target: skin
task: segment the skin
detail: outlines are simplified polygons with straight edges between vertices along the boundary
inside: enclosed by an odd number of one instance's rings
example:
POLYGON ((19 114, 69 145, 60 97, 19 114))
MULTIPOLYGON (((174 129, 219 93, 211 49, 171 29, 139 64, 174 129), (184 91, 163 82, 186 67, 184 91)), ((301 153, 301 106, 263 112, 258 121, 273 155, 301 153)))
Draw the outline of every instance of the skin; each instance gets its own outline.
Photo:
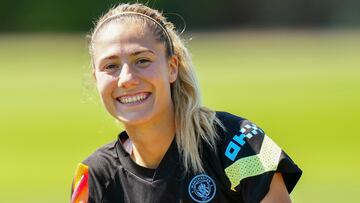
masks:
MULTIPOLYGON (((156 40, 151 31, 136 24, 118 23, 110 23, 99 31, 93 42, 93 64, 94 62, 93 74, 103 103, 108 112, 114 117, 124 124, 125 129, 133 144, 133 151, 131 156, 138 165, 149 168, 157 168, 170 145, 175 135, 175 128, 174 107, 171 98, 170 84, 176 80, 178 72, 178 58, 174 56, 167 58, 166 53, 165 46, 156 40), (118 101, 124 97, 139 94, 140 92, 149 96, 144 101, 134 104, 125 104, 118 101)), ((271 183, 269 191, 260 203, 291 203, 289 195, 287 191, 282 177, 280 173, 275 173, 271 183)))
POLYGON ((136 163, 142 166, 156 169, 170 145, 175 135, 175 128, 174 107, 171 98, 170 84, 176 80, 178 71, 178 60, 176 56, 166 57, 166 51, 164 45, 156 40, 151 31, 136 24, 118 23, 109 23, 99 32, 94 40, 93 47, 93 59, 94 65, 93 74, 103 103, 109 113, 123 123, 126 131, 130 138, 133 144, 133 152, 131 156, 136 163), (139 103, 125 104, 118 101, 122 98, 141 94, 146 94, 147 98, 139 103))
POLYGON ((270 188, 267 194, 263 199, 261 202, 262 203, 291 203, 291 199, 290 198, 287 190, 282 176, 281 173, 275 173, 272 179, 270 186, 270 188))

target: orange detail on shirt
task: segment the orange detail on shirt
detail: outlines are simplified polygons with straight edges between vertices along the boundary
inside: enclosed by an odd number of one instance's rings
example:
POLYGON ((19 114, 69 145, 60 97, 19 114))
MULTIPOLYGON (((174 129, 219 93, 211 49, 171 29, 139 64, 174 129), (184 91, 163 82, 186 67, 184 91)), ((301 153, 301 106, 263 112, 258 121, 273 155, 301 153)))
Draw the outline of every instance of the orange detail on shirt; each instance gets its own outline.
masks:
POLYGON ((89 192, 88 183, 88 166, 84 164, 80 163, 79 163, 76 170, 73 182, 73 187, 72 194, 71 203, 87 203, 88 201, 89 192))

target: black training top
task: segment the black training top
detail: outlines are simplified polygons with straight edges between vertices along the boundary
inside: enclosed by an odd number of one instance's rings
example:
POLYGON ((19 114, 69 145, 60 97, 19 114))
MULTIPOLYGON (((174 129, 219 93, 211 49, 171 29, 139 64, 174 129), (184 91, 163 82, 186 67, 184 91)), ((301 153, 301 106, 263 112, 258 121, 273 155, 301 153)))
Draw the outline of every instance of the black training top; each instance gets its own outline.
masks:
POLYGON ((89 203, 110 203, 133 202, 138 203, 149 202, 153 203, 166 202, 236 202, 257 203, 261 201, 267 193, 273 176, 275 172, 281 172, 289 194, 301 176, 302 172, 286 153, 279 148, 259 127, 247 120, 225 112, 217 112, 217 116, 224 125, 224 129, 218 128, 220 139, 217 143, 217 148, 216 152, 203 142, 201 148, 202 161, 206 173, 198 174, 185 171, 181 163, 175 139, 172 143, 157 169, 150 169, 139 166, 133 161, 123 145, 123 143, 129 138, 125 131, 119 134, 119 139, 100 148, 79 165, 73 182, 72 193, 72 202, 79 202, 86 199, 89 203))

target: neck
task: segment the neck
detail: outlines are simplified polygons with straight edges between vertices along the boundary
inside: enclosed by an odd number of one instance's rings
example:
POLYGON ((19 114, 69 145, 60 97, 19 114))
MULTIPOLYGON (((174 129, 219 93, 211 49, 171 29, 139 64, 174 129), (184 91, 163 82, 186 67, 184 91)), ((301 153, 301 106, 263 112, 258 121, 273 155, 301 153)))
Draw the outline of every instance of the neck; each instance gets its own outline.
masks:
POLYGON ((132 157, 135 162, 139 165, 148 168, 157 168, 172 142, 174 138, 175 134, 175 124, 174 113, 175 112, 171 111, 167 114, 163 114, 161 118, 155 121, 141 125, 133 126, 129 126, 125 125, 125 129, 131 140, 133 145, 132 157))

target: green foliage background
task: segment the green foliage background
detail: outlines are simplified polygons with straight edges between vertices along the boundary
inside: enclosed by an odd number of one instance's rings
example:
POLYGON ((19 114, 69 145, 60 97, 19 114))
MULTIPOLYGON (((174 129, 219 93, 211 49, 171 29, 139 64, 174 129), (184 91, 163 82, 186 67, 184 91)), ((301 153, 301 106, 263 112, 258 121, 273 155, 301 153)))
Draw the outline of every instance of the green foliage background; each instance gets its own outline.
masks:
POLYGON ((249 1, 233 0, 148 0, 63 0, 2 0, 0 8, 0 17, 1 21, 0 32, 80 32, 88 32, 92 27, 92 22, 101 16, 107 9, 120 3, 129 2, 140 2, 163 11, 167 17, 179 27, 184 25, 184 23, 177 14, 181 15, 185 19, 188 28, 192 29, 207 28, 213 29, 226 28, 230 28, 234 26, 251 27, 271 27, 275 26, 288 27, 360 27, 360 1, 356 0, 292 0, 288 1, 280 0, 253 0, 249 1))
MULTIPOLYGON (((360 87, 360 31, 331 31, 273 30, 249 31, 241 31, 208 33, 192 33, 184 36, 192 53, 202 88, 204 104, 214 109, 228 111, 246 117, 261 126, 295 161, 304 171, 303 176, 292 194, 294 202, 318 203, 323 202, 359 202, 358 190, 360 177, 359 170, 360 164, 359 155, 360 87)), ((98 147, 114 139, 121 128, 105 111, 99 101, 90 76, 89 60, 83 35, 4 35, 0 36, 0 99, 0 161, 0 202, 55 203, 68 202, 70 197, 70 186, 76 165, 98 147)))

